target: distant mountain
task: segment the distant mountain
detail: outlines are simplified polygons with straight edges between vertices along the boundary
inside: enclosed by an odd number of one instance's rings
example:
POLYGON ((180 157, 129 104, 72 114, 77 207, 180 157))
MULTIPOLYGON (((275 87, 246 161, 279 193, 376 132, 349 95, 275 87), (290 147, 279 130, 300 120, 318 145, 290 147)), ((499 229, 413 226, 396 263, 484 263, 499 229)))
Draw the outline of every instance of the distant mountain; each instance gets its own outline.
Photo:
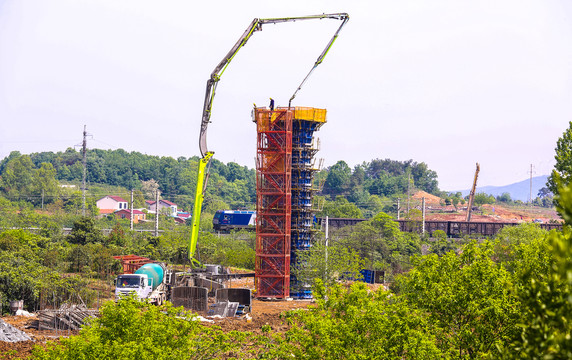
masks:
MULTIPOLYGON (((530 192, 530 179, 508 185, 500 186, 485 186, 481 187, 477 186, 476 193, 484 193, 492 195, 496 197, 505 193, 509 193, 512 200, 520 200, 525 202, 529 200, 530 192)), ((538 192, 540 188, 545 187, 548 177, 546 174, 541 176, 532 177, 532 195, 533 199, 537 197, 538 192)), ((462 195, 465 196, 469 194, 471 190, 461 190, 462 195)))

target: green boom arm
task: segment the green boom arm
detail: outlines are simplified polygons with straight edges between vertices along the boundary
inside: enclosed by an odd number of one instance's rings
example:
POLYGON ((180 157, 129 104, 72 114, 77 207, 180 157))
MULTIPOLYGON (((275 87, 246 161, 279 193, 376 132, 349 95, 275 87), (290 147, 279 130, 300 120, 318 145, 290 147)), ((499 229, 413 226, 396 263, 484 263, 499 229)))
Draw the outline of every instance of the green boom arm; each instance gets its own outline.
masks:
POLYGON ((195 193, 195 200, 192 217, 192 226, 191 239, 189 243, 188 249, 189 259, 193 262, 197 262, 194 258, 198 237, 200 220, 202 204, 204 199, 204 194, 206 186, 205 176, 207 172, 206 169, 211 157, 215 153, 211 152, 207 152, 203 158, 199 162, 196 195, 195 193))
POLYGON ((348 13, 335 13, 333 14, 327 14, 285 18, 254 19, 243 34, 219 64, 215 68, 207 82, 202 118, 199 142, 199 146, 202 157, 200 161, 193 213, 192 222, 192 231, 189 246, 189 258, 193 262, 198 262, 192 258, 196 250, 202 202, 204 197, 208 176, 205 177, 206 167, 214 152, 208 151, 206 141, 207 130, 211 115, 212 108, 212 104, 215 94, 216 87, 222 75, 234 57, 256 31, 262 30, 262 25, 267 24, 275 24, 287 22, 294 22, 299 20, 328 19, 341 20, 342 23, 317 59, 314 65, 292 95, 289 101, 289 107, 296 95, 317 66, 322 63, 324 58, 337 38, 340 31, 349 19, 348 13))

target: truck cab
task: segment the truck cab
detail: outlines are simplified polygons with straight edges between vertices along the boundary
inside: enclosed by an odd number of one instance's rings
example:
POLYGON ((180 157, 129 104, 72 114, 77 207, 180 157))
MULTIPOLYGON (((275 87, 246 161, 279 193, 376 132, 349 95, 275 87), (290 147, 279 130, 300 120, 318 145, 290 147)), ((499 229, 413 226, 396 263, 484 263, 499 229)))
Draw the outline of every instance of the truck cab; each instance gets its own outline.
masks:
POLYGON ((172 271, 166 268, 165 264, 161 263, 148 263, 143 265, 132 274, 124 274, 117 276, 115 284, 115 294, 116 300, 125 295, 134 294, 140 300, 145 299, 154 304, 159 305, 163 304, 169 297, 170 293, 170 282, 172 271))
POLYGON ((118 299, 123 296, 132 294, 136 294, 136 295, 139 300, 149 298, 149 296, 153 290, 153 279, 148 278, 147 274, 124 274, 118 276, 116 280, 115 298, 118 299))

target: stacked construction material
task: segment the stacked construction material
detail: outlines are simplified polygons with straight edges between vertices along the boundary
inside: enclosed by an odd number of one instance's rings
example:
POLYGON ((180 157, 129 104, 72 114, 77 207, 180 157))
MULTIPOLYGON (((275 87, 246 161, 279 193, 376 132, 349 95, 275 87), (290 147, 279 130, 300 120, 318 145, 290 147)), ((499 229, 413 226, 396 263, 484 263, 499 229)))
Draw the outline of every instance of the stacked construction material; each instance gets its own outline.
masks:
POLYGON ((172 298, 171 301, 174 307, 178 307, 183 306, 187 310, 193 310, 197 311, 206 312, 208 308, 208 297, 209 289, 205 287, 180 286, 173 288, 172 298))
MULTIPOLYGON (((292 181, 291 250, 291 266, 295 266, 297 259, 296 252, 309 250, 313 242, 315 229, 313 225, 315 212, 313 199, 315 193, 318 189, 313 185, 314 174, 320 169, 315 163, 315 155, 319 149, 319 143, 313 134, 326 122, 326 109, 320 109, 296 107, 294 117, 292 131, 292 181)), ((290 296, 298 299, 311 298, 312 294, 309 285, 299 281, 291 273, 290 280, 290 296)))
POLYGON ((24 332, 7 323, 0 319, 0 342, 11 342, 30 341, 31 337, 24 332))
POLYGON ((99 313, 97 310, 90 310, 82 305, 72 305, 64 304, 57 310, 52 310, 50 309, 39 311, 39 319, 38 330, 79 330, 85 322, 87 318, 94 317, 99 313))

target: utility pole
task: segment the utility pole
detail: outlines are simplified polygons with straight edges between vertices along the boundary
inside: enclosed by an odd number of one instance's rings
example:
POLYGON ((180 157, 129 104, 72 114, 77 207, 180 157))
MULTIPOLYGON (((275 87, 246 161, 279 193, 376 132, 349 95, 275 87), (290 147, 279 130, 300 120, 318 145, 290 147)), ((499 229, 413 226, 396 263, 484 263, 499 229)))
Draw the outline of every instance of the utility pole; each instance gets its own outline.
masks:
POLYGON ((84 125, 83 138, 82 147, 82 151, 83 161, 82 159, 83 166, 82 187, 82 216, 85 217, 86 215, 86 168, 87 164, 86 155, 87 139, 86 125, 84 125))
POLYGON ((532 182, 533 168, 533 164, 530 164, 530 190, 529 203, 531 207, 532 205, 532 182))
POLYGON ((410 208, 410 191, 411 177, 411 173, 409 173, 408 175, 408 179, 407 196, 408 196, 407 201, 407 213, 409 216, 410 208))
POLYGON ((159 236, 159 197, 160 191, 158 190, 156 190, 155 212, 155 235, 156 237, 159 236))
POLYGON ((133 204, 134 202, 134 193, 132 188, 131 193, 131 198, 130 215, 130 230, 133 231, 133 224, 134 216, 133 212, 134 208, 133 204))
POLYGON ((397 198, 397 220, 400 220, 400 198, 397 198))
MULTIPOLYGON (((325 267, 326 277, 328 273, 328 255, 329 235, 329 218, 330 217, 326 216, 325 222, 325 267)), ((327 286, 326 284, 326 288, 327 290, 327 286)))

